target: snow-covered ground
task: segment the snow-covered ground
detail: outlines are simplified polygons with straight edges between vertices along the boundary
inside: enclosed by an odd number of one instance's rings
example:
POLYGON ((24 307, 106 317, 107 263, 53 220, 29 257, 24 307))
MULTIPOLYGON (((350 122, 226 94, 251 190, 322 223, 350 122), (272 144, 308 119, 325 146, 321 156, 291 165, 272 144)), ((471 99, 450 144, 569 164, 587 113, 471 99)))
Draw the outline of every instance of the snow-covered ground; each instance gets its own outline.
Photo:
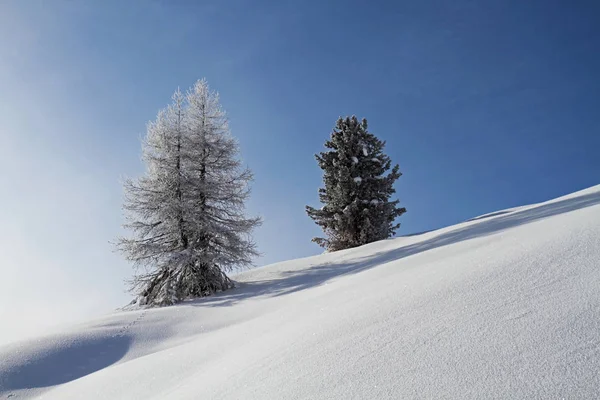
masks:
POLYGON ((62 333, 0 347, 0 398, 89 399, 310 399, 503 398, 600 398, 600 185, 550 202, 490 214, 444 229, 370 244, 359 248, 271 265, 236 275, 241 287, 214 297, 169 308, 120 312, 66 329, 62 333))

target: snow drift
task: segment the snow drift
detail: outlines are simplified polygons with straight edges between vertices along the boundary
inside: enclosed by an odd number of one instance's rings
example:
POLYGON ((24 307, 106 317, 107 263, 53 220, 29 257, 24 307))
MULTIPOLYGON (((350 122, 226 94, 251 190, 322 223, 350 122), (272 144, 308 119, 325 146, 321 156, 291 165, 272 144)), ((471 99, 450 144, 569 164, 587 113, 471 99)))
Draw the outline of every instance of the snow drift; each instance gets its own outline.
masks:
POLYGON ((600 185, 549 202, 492 213, 445 229, 370 244, 359 248, 271 265, 236 275, 240 287, 220 295, 167 308, 120 312, 66 329, 63 333, 0 347, 0 398, 89 399, 209 399, 520 398, 600 398, 600 185))

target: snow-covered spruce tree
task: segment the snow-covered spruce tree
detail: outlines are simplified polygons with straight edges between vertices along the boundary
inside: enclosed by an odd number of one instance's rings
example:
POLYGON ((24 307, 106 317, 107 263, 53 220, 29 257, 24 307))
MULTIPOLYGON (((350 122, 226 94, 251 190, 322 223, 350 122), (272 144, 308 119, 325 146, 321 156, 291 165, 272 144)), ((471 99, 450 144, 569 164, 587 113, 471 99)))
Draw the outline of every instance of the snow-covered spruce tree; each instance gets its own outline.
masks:
POLYGON ((320 210, 307 205, 306 210, 308 214, 324 231, 326 238, 316 238, 312 240, 329 251, 334 251, 358 246, 391 237, 400 225, 393 222, 407 210, 403 207, 398 207, 399 200, 390 201, 390 197, 395 193, 394 183, 401 175, 398 164, 391 168, 391 159, 383 153, 384 143, 368 131, 366 118, 360 122, 353 116, 338 120, 329 140, 324 144, 328 150, 316 155, 317 162, 324 173, 324 188, 319 189, 320 202, 324 204, 320 210))
POLYGON ((230 134, 226 117, 219 104, 218 94, 210 90, 206 80, 200 80, 184 95, 178 91, 174 94, 172 104, 160 112, 156 120, 148 125, 146 137, 142 145, 146 174, 138 179, 125 181, 125 209, 127 217, 126 227, 132 231, 131 237, 119 239, 118 248, 136 266, 136 273, 132 282, 132 290, 138 297, 138 304, 168 305, 189 297, 201 297, 233 287, 233 282, 224 274, 233 268, 249 265, 257 252, 251 237, 252 230, 260 224, 260 219, 245 217, 244 204, 249 195, 249 183, 252 179, 251 171, 243 168, 238 157, 238 144, 230 134))

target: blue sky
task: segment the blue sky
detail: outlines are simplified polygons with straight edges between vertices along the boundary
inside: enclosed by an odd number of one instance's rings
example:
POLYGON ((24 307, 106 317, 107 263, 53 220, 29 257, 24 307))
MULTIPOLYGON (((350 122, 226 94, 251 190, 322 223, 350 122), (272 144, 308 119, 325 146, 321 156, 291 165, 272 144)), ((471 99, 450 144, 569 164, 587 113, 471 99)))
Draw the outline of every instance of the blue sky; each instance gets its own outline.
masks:
POLYGON ((128 301, 123 282, 132 272, 108 242, 121 233, 121 176, 136 176, 142 171, 139 140, 147 124, 168 101, 176 87, 186 88, 204 76, 219 93, 229 115, 233 134, 240 139, 243 159, 256 174, 249 211, 265 218, 255 237, 264 256, 260 264, 320 253, 320 249, 309 240, 320 231, 304 213, 305 204, 316 205, 321 175, 312 155, 320 150, 338 116, 355 114, 369 119, 371 131, 387 141, 387 151, 405 175, 397 182, 398 196, 407 208, 399 234, 413 233, 452 224, 486 212, 544 200, 600 183, 600 42, 599 5, 593 1, 379 1, 124 1, 8 0, 0 3, 0 249, 1 255, 0 318, 13 322, 4 337, 14 337, 54 324, 109 310, 128 301))

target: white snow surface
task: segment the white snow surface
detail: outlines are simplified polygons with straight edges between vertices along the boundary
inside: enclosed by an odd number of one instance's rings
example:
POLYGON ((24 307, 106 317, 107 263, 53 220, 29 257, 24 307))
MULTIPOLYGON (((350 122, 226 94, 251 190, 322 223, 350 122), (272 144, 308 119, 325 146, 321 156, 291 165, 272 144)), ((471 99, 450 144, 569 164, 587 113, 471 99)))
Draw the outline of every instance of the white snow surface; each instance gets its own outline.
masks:
POLYGON ((426 398, 472 399, 489 398, 600 398, 600 185, 548 202, 490 214, 460 224, 435 231, 382 241, 358 248, 270 265, 236 275, 239 288, 212 297, 166 308, 122 311, 28 341, 0 347, 0 398, 21 399, 385 399, 426 398))

